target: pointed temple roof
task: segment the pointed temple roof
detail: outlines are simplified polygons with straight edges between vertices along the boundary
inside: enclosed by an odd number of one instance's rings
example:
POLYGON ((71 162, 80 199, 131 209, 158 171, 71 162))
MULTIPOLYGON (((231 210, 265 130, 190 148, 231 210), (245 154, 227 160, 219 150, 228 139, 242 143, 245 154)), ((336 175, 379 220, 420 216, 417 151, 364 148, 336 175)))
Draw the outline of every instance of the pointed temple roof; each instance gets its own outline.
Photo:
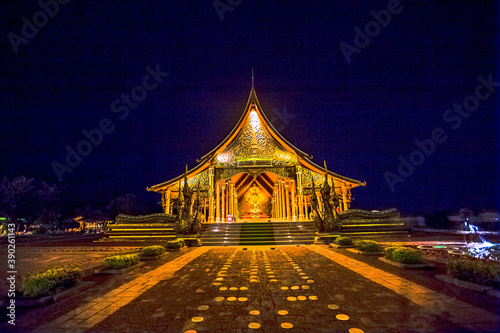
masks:
MULTIPOLYGON (((258 100, 253 84, 253 72, 252 74, 252 88, 244 111, 237 124, 225 139, 208 153, 197 160, 199 164, 187 172, 187 177, 193 182, 198 181, 195 176, 199 175, 208 169, 211 165, 218 168, 252 168, 265 167, 269 168, 278 167, 291 167, 301 165, 303 172, 303 176, 322 182, 325 172, 337 182, 343 182, 353 188, 359 186, 365 186, 366 183, 337 174, 323 168, 311 161, 312 157, 299 149, 285 139, 273 126, 263 111, 258 100)), ((177 184, 185 176, 183 174, 173 179, 147 188, 148 191, 160 192, 177 184)), ((309 183, 305 181, 305 186, 309 183)))

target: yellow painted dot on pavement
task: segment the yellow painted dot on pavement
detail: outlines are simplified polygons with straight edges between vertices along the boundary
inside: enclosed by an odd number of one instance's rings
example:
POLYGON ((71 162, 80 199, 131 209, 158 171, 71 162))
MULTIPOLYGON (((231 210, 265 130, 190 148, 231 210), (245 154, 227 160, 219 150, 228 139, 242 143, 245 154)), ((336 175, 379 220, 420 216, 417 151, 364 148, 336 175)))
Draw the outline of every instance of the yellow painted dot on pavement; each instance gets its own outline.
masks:
POLYGON ((277 277, 274 275, 269 275, 268 278, 269 278, 273 279, 277 277))
POLYGON ((350 328, 349 331, 349 333, 364 333, 364 331, 358 328, 350 328))
POLYGON ((288 313, 288 311, 286 310, 279 310, 277 313, 280 315, 287 315, 288 313))
POLYGON ((186 330, 188 331, 184 331, 184 333, 197 333, 197 331, 195 330, 186 330))
POLYGON ((339 306, 335 304, 329 304, 328 307, 330 309, 339 309, 339 306))
POLYGON ((250 282, 254 283, 259 281, 255 279, 251 279, 250 282))
POLYGON ((243 302, 248 300, 248 298, 246 297, 240 297, 239 296, 238 301, 243 302))
POLYGON ((306 275, 306 273, 302 272, 300 272, 299 275, 306 275))
POLYGON ((305 296, 298 296, 297 299, 301 301, 303 301, 307 300, 307 297, 305 296))
POLYGON ((275 279, 271 279, 268 281, 272 282, 276 282, 279 280, 275 279))
POLYGON ((309 277, 307 276, 302 276, 302 279, 309 279, 309 277))
POLYGON ((307 280, 307 283, 315 283, 315 280, 309 279, 311 280, 307 280))
POLYGON ((291 301, 297 301, 297 298, 293 296, 290 296, 286 298, 288 299, 286 300, 291 301))
POLYGON ((215 281, 221 281, 225 278, 219 277, 215 279, 217 280, 215 281))
POLYGON ((217 297, 216 296, 215 301, 219 302, 224 300, 226 298, 222 297, 217 297))
POLYGON ((234 291, 239 289, 236 287, 230 287, 229 290, 234 291))
POLYGON ((252 329, 257 329, 261 327, 261 325, 260 324, 255 322, 252 322, 247 326, 252 329))
POLYGON ((220 286, 219 291, 225 291, 229 288, 225 287, 221 287, 220 286))
POLYGON ((344 314, 339 314, 335 316, 337 317, 336 318, 339 320, 340 320, 344 321, 349 320, 349 316, 344 314))
POLYGON ((291 289, 294 290, 298 290, 299 288, 299 286, 292 286, 291 289))
POLYGON ((281 323, 281 327, 285 329, 288 329, 293 328, 293 324, 291 323, 284 322, 286 323, 281 323))
POLYGON ((202 317, 193 317, 192 320, 194 322, 200 322, 204 320, 204 318, 202 317))
POLYGON ((213 285, 221 285, 221 283, 219 282, 214 282, 213 285))
POLYGON ((289 287, 285 286, 283 286, 279 289, 284 290, 289 290, 289 287))
POLYGON ((244 290, 242 291, 247 290, 248 290, 248 287, 240 287, 240 290, 244 290))
POLYGON ((228 297, 227 300, 230 301, 235 301, 238 299, 235 297, 228 297))
POLYGON ((258 310, 252 310, 248 313, 251 315, 259 315, 260 313, 260 311, 258 310))
POLYGON ((207 305, 202 305, 197 308, 197 309, 201 311, 204 311, 209 309, 209 306, 207 305))
POLYGON ((310 286, 306 285, 302 285, 301 288, 304 289, 310 289, 310 286))
POLYGON ((310 298, 308 299, 313 300, 318 300, 318 296, 314 295, 308 297, 310 298))

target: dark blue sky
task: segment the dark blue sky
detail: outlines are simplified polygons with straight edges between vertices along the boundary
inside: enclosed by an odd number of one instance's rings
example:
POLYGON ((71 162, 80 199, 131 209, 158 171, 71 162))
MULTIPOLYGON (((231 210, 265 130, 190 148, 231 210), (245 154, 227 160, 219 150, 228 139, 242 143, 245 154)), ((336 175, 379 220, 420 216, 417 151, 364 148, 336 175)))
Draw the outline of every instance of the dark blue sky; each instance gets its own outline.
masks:
POLYGON ((81 200, 108 201, 114 194, 135 192, 154 202, 159 199, 156 194, 146 192, 145 188, 179 175, 187 162, 189 167, 226 137, 243 112, 251 84, 251 67, 255 68, 255 88, 264 111, 284 136, 298 148, 314 156, 313 160, 320 165, 325 159, 331 171, 367 182, 367 187, 354 190, 354 207, 372 209, 396 207, 405 212, 429 212, 441 209, 456 210, 461 207, 493 209, 498 205, 498 91, 491 92, 457 128, 457 120, 443 120, 446 110, 474 95, 480 75, 500 82, 498 67, 498 6, 495 1, 405 1, 393 8, 390 1, 244 1, 224 12, 221 20, 211 1, 175 1, 105 1, 67 2, 45 18, 37 1, 5 1, 0 4, 1 71, 0 88, 1 134, 1 172, 10 177, 25 174, 59 183, 51 163, 65 163, 67 145, 75 149, 85 137, 82 131, 97 128, 102 119, 109 119, 114 128, 73 171, 62 175, 63 182, 79 193, 81 200), (398 175, 399 155, 407 159, 417 147, 414 141, 428 139, 435 128, 441 128, 446 137, 403 182, 396 182, 392 191, 384 175, 387 171, 398 175), (125 117, 123 112, 112 112, 112 102, 141 84, 149 66, 153 69, 158 65, 161 71, 170 73, 125 117), (376 29, 371 11, 389 10, 400 11, 380 31, 372 30, 369 44, 351 55, 349 64, 339 46, 342 42, 355 46, 356 27, 376 29), (42 25, 35 34, 26 27, 27 38, 22 43, 9 32, 22 38, 23 16, 42 25), (19 49, 16 54, 9 37, 19 49))

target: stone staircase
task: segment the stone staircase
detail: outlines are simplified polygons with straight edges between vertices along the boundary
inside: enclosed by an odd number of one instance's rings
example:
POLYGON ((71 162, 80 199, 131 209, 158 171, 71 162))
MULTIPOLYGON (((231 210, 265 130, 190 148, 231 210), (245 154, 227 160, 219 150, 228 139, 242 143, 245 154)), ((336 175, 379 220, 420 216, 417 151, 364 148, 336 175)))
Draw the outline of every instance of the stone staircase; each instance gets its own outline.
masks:
POLYGON ((314 239, 314 226, 312 222, 243 222, 241 223, 231 223, 203 224, 201 232, 201 241, 203 245, 214 246, 229 246, 274 245, 286 245, 305 244, 312 243, 314 239))
POLYGON ((175 216, 160 213, 143 216, 132 216, 121 214, 117 217, 115 223, 108 224, 104 237, 101 241, 151 242, 165 241, 177 238, 176 233, 175 216))

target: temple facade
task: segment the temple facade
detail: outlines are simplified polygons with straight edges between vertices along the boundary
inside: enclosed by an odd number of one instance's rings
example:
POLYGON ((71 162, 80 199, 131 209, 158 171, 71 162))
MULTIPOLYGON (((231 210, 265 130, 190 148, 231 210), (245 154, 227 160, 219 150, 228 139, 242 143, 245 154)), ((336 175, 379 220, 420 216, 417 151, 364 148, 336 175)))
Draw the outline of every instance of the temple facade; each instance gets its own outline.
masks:
POLYGON ((176 214, 177 204, 186 176, 188 185, 196 192, 200 199, 205 222, 217 223, 247 220, 300 221, 309 220, 312 209, 310 197, 314 183, 318 192, 325 179, 325 172, 333 184, 332 189, 340 199, 339 212, 348 210, 351 202, 351 190, 358 186, 365 186, 366 183, 337 174, 323 168, 311 161, 312 157, 291 144, 273 127, 260 106, 255 90, 252 85, 249 98, 243 113, 235 127, 221 143, 206 155, 197 160, 198 165, 175 178, 147 188, 147 190, 161 193, 163 206, 165 214, 176 214))

